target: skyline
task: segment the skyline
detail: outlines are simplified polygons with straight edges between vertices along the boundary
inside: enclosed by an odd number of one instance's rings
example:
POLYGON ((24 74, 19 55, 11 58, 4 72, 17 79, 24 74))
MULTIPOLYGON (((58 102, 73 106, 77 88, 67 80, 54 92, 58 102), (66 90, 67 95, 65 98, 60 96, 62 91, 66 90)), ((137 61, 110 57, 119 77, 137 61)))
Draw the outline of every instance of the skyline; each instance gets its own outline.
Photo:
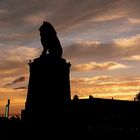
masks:
POLYGON ((0 78, 1 76, 0 85, 0 114, 3 113, 8 98, 11 98, 11 112, 18 112, 24 107, 26 98, 29 74, 28 61, 40 56, 42 48, 38 29, 45 19, 48 21, 55 27, 64 51, 63 56, 66 60, 72 64, 70 76, 71 78, 71 88, 72 98, 76 93, 81 98, 86 98, 90 95, 101 98, 111 98, 125 100, 133 100, 134 96, 139 92, 140 82, 140 76, 139 72, 140 68, 139 64, 140 60, 140 46, 139 48, 140 40, 140 8, 139 10, 140 0, 105 0, 85 0, 78 1, 70 0, 63 0, 59 3, 55 0, 48 1, 44 0, 36 1, 38 0, 28 0, 24 1, 18 0, 6 0, 0 2, 0 31, 1 29, 0 38, 0 78))

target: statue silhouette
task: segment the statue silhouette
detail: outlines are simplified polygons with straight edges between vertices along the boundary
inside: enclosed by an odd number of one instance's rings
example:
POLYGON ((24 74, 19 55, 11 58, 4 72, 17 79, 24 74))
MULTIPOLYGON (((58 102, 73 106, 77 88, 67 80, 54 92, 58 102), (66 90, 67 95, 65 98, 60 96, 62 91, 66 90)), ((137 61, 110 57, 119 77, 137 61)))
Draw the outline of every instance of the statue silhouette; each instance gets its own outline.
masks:
MULTIPOLYGON (((71 97, 70 88, 70 77, 69 79, 70 68, 71 64, 66 62, 66 61, 62 56, 62 48, 56 32, 53 26, 49 23, 45 21, 42 24, 39 29, 41 38, 41 42, 43 47, 43 50, 41 56, 29 62, 30 71, 28 89, 27 93, 27 97, 25 105, 25 109, 22 113, 22 117, 21 117, 23 121, 31 123, 34 121, 38 120, 39 124, 42 119, 40 115, 44 112, 44 114, 48 114, 46 116, 46 124, 47 123, 48 120, 52 120, 53 116, 57 116, 57 120, 59 119, 58 115, 53 115, 57 113, 59 114, 63 114, 63 107, 64 109, 66 103, 70 101, 71 97)), ((43 120, 44 124, 45 120, 43 120)))
POLYGON ((44 21, 40 28, 39 28, 41 39, 41 43, 43 47, 43 50, 41 56, 47 55, 45 54, 48 53, 53 57, 60 57, 60 58, 62 57, 62 53, 63 51, 59 40, 57 36, 57 33, 53 26, 48 22, 44 21))

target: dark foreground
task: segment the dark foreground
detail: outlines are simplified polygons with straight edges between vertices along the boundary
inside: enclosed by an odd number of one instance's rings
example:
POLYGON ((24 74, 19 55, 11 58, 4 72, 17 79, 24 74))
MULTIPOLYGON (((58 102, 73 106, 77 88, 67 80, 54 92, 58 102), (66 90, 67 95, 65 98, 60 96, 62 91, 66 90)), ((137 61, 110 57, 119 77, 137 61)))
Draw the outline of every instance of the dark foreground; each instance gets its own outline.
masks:
POLYGON ((109 100, 93 99, 91 100, 80 100, 71 101, 62 112, 53 111, 48 113, 43 112, 42 116, 38 117, 39 118, 34 117, 29 120, 22 120, 17 117, 13 117, 9 119, 1 118, 0 121, 0 133, 1 137, 7 138, 9 139, 14 138, 14 139, 34 138, 48 139, 48 137, 52 139, 55 138, 63 138, 67 139, 78 138, 92 139, 97 138, 115 138, 120 137, 120 138, 124 137, 125 138, 129 137, 133 138, 140 138, 140 113, 139 115, 140 107, 140 102, 133 102, 115 101, 109 100))
POLYGON ((55 123, 50 121, 47 124, 47 122, 39 124, 25 124, 22 122, 18 120, 6 120, 3 125, 4 126, 1 125, 0 133, 1 137, 8 139, 21 139, 34 138, 45 139, 52 138, 50 139, 58 138, 56 139, 63 138, 69 139, 76 138, 92 139, 97 138, 120 138, 124 137, 124 138, 128 137, 135 138, 139 138, 140 136, 140 128, 136 123, 135 121, 132 122, 118 120, 103 120, 100 118, 89 122, 88 120, 84 122, 83 120, 76 121, 70 120, 68 123, 67 120, 60 121, 55 123))

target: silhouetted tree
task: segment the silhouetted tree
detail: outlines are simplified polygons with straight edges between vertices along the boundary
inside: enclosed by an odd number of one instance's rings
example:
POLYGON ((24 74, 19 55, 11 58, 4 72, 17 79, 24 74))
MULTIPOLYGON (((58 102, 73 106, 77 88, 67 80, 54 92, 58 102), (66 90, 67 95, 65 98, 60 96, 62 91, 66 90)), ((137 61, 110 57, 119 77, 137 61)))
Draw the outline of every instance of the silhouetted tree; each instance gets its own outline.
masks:
POLYGON ((93 99, 94 97, 91 95, 89 95, 89 99, 93 99))
POLYGON ((135 98, 134 96, 134 101, 140 101, 140 91, 138 94, 136 94, 135 98))
POLYGON ((79 99, 78 95, 74 95, 73 100, 79 100, 79 99))

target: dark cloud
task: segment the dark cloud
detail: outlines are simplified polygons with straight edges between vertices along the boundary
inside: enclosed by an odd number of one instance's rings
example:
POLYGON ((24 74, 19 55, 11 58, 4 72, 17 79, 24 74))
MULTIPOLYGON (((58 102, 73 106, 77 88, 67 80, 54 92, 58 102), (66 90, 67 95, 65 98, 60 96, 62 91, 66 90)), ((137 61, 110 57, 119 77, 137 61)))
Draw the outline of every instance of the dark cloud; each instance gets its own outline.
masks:
POLYGON ((22 82, 26 80, 26 77, 24 76, 22 76, 18 78, 13 81, 12 84, 19 83, 17 82, 22 82))
POLYGON ((140 49, 139 45, 140 41, 139 36, 136 40, 136 38, 132 39, 120 39, 120 42, 119 39, 117 44, 117 42, 105 43, 107 44, 103 43, 97 44, 93 42, 94 43, 88 43, 85 41, 78 43, 77 43, 70 45, 69 46, 64 48, 64 57, 65 57, 72 61, 77 61, 77 62, 81 60, 88 60, 93 61, 93 60, 98 62, 99 61, 106 61, 115 60, 119 60, 122 58, 129 57, 133 55, 138 55, 140 51, 140 49))
POLYGON ((0 53, 0 60, 1 58, 0 65, 0 75, 1 77, 6 76, 11 76, 13 75, 14 77, 18 75, 26 74, 28 69, 28 64, 29 60, 35 58, 37 55, 38 57, 39 50, 34 48, 32 48, 25 46, 16 46, 16 47, 11 45, 10 47, 2 47, 0 53))
MULTIPOLYGON (((104 26, 107 26, 108 24, 109 23, 105 24, 106 21, 115 19, 119 19, 122 17, 134 17, 138 18, 139 16, 140 9, 139 8, 139 4, 140 4, 139 0, 133 0, 133 2, 130 0, 118 0, 120 1, 112 0, 85 0, 78 1, 70 0, 62 0, 59 4, 57 0, 53 0, 49 1, 43 0, 37 1, 39 0, 29 0, 25 1, 17 0, 6 0, 0 2, 0 9, 6 12, 1 12, 0 21, 0 26, 2 32, 3 30, 6 35, 11 35, 16 33, 19 32, 28 34, 28 33, 32 32, 36 33, 37 30, 42 22, 41 20, 48 20, 53 23, 56 27, 58 29, 62 31, 66 30, 70 30, 78 28, 81 27, 79 26, 85 27, 81 29, 89 29, 88 24, 92 19, 92 25, 98 25, 100 24, 95 22, 104 22, 104 26), (26 20, 30 18, 32 20, 26 20), (33 23, 37 22, 37 24, 33 23), (117 15, 116 17, 114 16, 117 15)), ((101 26, 99 27, 102 27, 102 23, 101 26)))
POLYGON ((17 83, 25 81, 27 78, 28 77, 22 76, 20 77, 19 77, 12 82, 11 83, 7 83, 4 87, 12 86, 13 85, 17 83))
POLYGON ((21 87, 14 88, 12 89, 18 90, 23 89, 27 89, 27 86, 23 86, 21 87))

